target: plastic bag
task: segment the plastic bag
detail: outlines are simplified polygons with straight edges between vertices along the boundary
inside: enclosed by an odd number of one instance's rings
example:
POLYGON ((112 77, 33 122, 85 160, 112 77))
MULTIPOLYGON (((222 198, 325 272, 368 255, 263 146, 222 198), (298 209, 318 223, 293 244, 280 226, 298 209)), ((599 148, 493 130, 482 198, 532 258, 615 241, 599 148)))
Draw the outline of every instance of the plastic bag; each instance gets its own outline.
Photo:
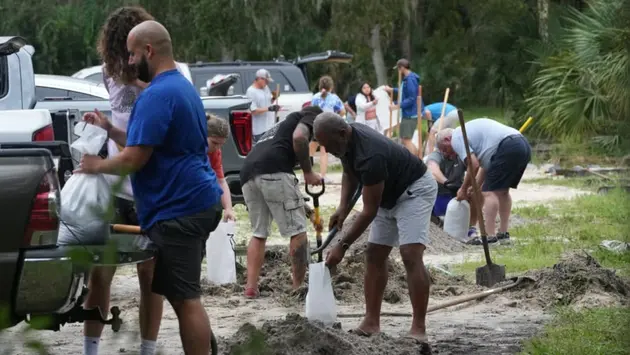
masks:
POLYGON ((236 283, 236 267, 235 254, 232 245, 232 239, 234 235, 235 225, 232 220, 227 222, 220 222, 215 231, 211 233, 206 243, 207 273, 207 278, 208 282, 221 285, 222 284, 236 283))
MULTIPOLYGON (((110 186, 102 174, 85 174, 81 173, 72 175, 65 184, 61 192, 60 224, 58 238, 58 245, 83 244, 103 244, 109 239, 109 221, 105 220, 105 215, 110 204, 111 198, 110 186)), ((79 123, 75 126, 74 133, 80 137, 70 147, 84 154, 97 155, 107 139, 107 132, 101 128, 87 123, 79 123)))
POLYGON ((452 237, 466 243, 467 239, 470 221, 470 207, 468 202, 464 200, 458 201, 454 198, 448 202, 444 219, 444 225, 443 230, 452 237))
POLYGON ((337 318, 337 309, 336 300, 333 292, 331 276, 328 267, 325 266, 324 262, 309 264, 309 271, 308 292, 306 296, 306 317, 310 320, 315 320, 320 321, 329 326, 333 324, 337 318))

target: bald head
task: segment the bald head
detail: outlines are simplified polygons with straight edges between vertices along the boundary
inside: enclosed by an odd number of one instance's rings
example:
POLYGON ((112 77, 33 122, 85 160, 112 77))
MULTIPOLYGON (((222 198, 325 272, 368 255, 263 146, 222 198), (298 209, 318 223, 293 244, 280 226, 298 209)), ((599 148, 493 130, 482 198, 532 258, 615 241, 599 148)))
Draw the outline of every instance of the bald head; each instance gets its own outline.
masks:
POLYGON ((177 68, 173 59, 173 53, 171 39, 170 35, 164 26, 154 20, 149 20, 136 25, 129 33, 127 40, 127 46, 129 53, 129 64, 137 67, 138 75, 138 79, 145 82, 150 82, 158 73, 177 68))
POLYGON ((313 126, 314 134, 316 139, 327 151, 336 156, 339 157, 345 154, 352 132, 352 128, 342 117, 335 113, 329 112, 323 112, 315 118, 313 126))
POLYGON ((128 38, 134 45, 145 46, 149 45, 155 50, 155 55, 162 56, 168 56, 172 57, 172 44, 170 35, 166 28, 157 21, 149 20, 150 21, 145 21, 135 26, 129 33, 128 38))

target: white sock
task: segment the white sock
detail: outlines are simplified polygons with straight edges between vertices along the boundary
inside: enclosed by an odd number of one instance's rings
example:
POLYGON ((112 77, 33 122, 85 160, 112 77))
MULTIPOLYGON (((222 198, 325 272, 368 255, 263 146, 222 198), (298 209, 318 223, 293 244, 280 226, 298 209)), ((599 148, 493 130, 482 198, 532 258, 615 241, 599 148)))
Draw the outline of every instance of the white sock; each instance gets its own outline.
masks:
POLYGON ((88 336, 84 337, 84 346, 83 355, 98 355, 98 350, 100 339, 100 337, 86 337, 88 336))
POLYGON ((141 346, 140 355, 155 355, 156 347, 156 341, 142 339, 141 346))

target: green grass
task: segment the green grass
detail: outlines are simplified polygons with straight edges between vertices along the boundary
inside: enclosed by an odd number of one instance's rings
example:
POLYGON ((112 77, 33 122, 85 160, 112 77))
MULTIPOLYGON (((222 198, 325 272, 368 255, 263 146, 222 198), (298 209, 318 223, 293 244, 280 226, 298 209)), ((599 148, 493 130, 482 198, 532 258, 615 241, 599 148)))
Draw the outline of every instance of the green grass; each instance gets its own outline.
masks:
POLYGON ((630 338, 628 334, 630 327, 630 308, 601 308, 578 312, 568 309, 560 309, 551 323, 546 326, 543 334, 526 342, 521 355, 562 355, 566 354, 581 355, 617 355, 628 354, 630 347, 630 338))
POLYGON ((511 123, 509 119, 508 120, 509 113, 505 111, 501 108, 489 107, 462 107, 464 114, 465 120, 468 121, 478 118, 489 118, 497 121, 504 124, 510 125, 511 123))
MULTIPOLYGON (((630 242, 628 231, 628 216, 630 216, 630 195, 622 191, 615 191, 605 195, 590 195, 577 197, 570 200, 557 202, 553 207, 539 205, 512 209, 514 214, 526 219, 527 223, 511 228, 510 234, 514 237, 513 245, 493 247, 493 258, 496 263, 506 265, 506 270, 510 273, 520 273, 528 270, 551 266, 556 263, 564 252, 581 249, 592 250, 594 256, 604 266, 618 269, 621 274, 630 274, 630 252, 618 254, 598 247, 602 240, 619 240, 630 242)), ((460 272, 471 276, 482 261, 474 259, 453 267, 460 272)))

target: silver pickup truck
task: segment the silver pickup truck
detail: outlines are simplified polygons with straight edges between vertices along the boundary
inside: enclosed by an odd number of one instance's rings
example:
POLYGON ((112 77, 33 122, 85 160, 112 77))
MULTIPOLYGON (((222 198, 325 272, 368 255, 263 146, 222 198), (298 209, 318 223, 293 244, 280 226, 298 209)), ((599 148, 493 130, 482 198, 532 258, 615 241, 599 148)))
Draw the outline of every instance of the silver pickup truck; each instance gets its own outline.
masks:
MULTIPOLYGON (((111 111, 108 99, 93 100, 69 96, 65 97, 48 97, 37 100, 32 59, 35 50, 21 37, 0 37, 0 143, 20 142, 64 141, 71 145, 77 137, 73 133, 74 126, 81 120, 83 113, 97 109, 107 114, 111 111)), ((234 204, 243 203, 239 173, 245 157, 252 148, 252 118, 250 108, 251 100, 241 94, 230 96, 219 96, 201 97, 206 111, 228 120, 230 124, 231 136, 222 149, 223 166, 234 204)), ((77 152, 73 152, 73 157, 77 162, 80 158, 77 152)))

